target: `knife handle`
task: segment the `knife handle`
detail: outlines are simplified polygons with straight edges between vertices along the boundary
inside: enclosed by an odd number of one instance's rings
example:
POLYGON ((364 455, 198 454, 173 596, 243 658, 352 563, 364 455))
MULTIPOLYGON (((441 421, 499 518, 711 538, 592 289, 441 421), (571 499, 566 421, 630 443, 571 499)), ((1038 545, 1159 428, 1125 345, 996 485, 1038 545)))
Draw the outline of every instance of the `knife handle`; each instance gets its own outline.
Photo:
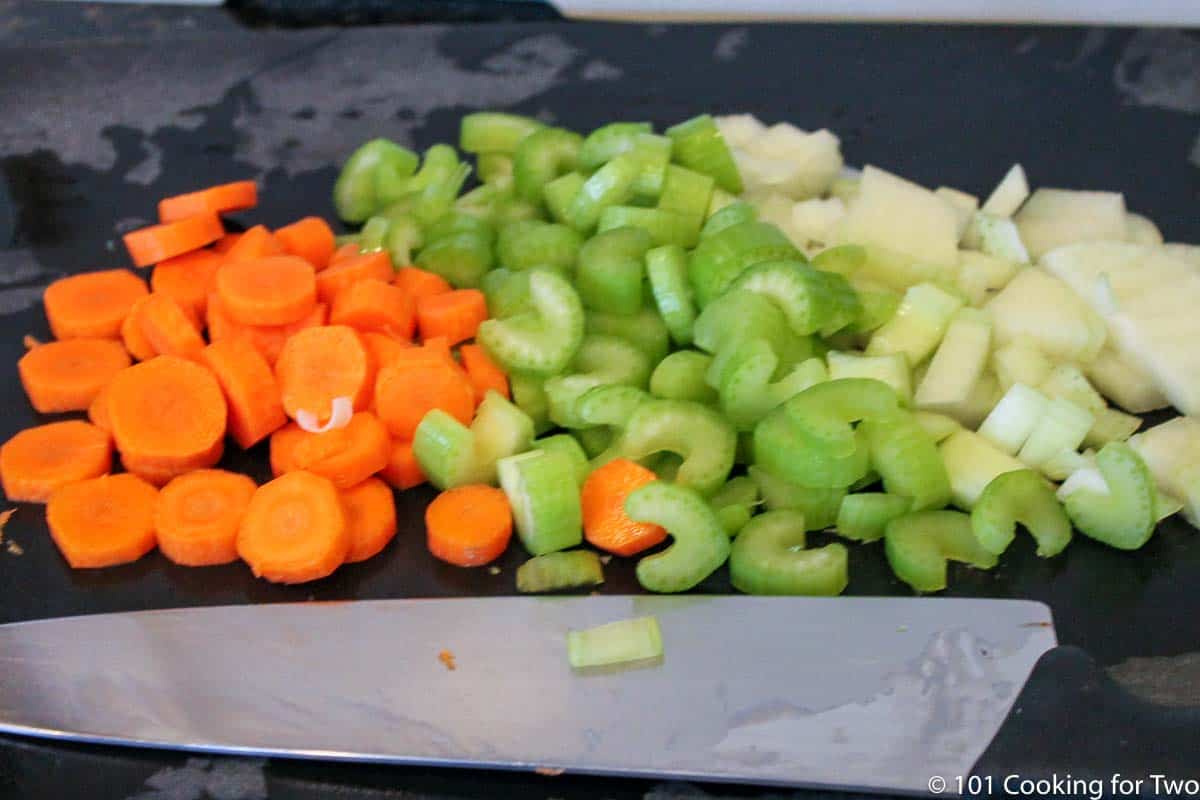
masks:
POLYGON ((1156 774, 1180 780, 1197 778, 1200 767, 1200 708, 1171 708, 1146 702, 1120 687, 1083 649, 1065 645, 1046 652, 1037 663, 1004 723, 974 768, 966 794, 1006 794, 1003 782, 1008 777, 1011 789, 1021 782, 1066 778, 1103 781, 1105 796, 1131 794, 1129 785, 1114 785, 1114 777, 1144 781, 1137 793, 1161 793, 1150 776, 1156 774))

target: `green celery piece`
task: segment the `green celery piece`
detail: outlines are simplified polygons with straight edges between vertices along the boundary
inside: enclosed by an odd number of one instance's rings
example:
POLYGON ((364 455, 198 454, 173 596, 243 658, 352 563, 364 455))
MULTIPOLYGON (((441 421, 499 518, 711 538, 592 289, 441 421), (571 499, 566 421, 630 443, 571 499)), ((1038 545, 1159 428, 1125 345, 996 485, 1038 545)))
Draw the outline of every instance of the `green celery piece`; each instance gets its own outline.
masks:
POLYGON ((901 297, 898 293, 883 287, 865 285, 865 282, 857 281, 854 285, 862 307, 861 316, 848 328, 851 332, 859 334, 871 333, 882 327, 894 318, 901 304, 901 297))
POLYGON ((585 630, 569 630, 567 636, 568 662, 573 669, 586 669, 662 658, 663 654, 662 636, 656 618, 651 616, 634 619, 617 621, 585 630))
POLYGON ((534 311, 529 291, 529 277, 532 271, 515 271, 501 268, 488 271, 480 280, 480 288, 484 293, 490 318, 502 319, 520 314, 534 311))
POLYGON ((489 391, 469 428, 450 415, 438 409, 431 410, 421 421, 414 434, 413 449, 415 457, 432 484, 443 490, 474 483, 496 483, 496 464, 500 459, 527 451, 532 445, 535 427, 530 417, 497 392, 489 391))
POLYGON ((546 127, 533 132, 521 139, 514 152, 513 169, 514 184, 517 195, 528 203, 539 205, 543 202, 543 186, 558 177, 577 169, 579 153, 583 140, 577 133, 561 128, 546 127))
POLYGON ((569 172, 545 184, 543 188, 543 194, 546 206, 550 216, 555 222, 566 224, 568 220, 568 214, 571 204, 586 180, 586 176, 578 172, 569 172))
POLYGON ((628 154, 639 164, 639 171, 633 185, 633 203, 641 205, 649 205, 657 202, 663 191, 667 169, 670 163, 674 143, 667 137, 647 133, 638 136, 628 154))
POLYGON ((485 111, 468 114, 462 117, 460 125, 459 148, 465 152, 475 154, 501 154, 512 155, 525 137, 545 127, 543 123, 528 117, 503 112, 485 111))
POLYGON ((506 186, 511 185, 512 181, 513 161, 510 155, 499 153, 482 153, 477 156, 476 165, 476 170, 480 181, 485 184, 494 184, 506 186))
POLYGON ((585 332, 613 335, 629 341, 645 353, 652 363, 656 364, 666 357, 670 347, 668 329, 655 309, 644 307, 636 313, 628 316, 595 311, 588 311, 585 316, 585 332))
POLYGON ((390 218, 386 232, 383 238, 383 248, 388 251, 392 264, 397 268, 414 263, 412 256, 414 250, 420 249, 427 241, 419 223, 416 219, 406 214, 390 218))
POLYGON ((533 449, 561 454, 571 466, 573 474, 578 485, 582 486, 590 471, 587 455, 578 441, 572 435, 563 433, 538 438, 533 441, 533 449))
POLYGON ((1108 490, 1106 494, 1089 488, 1081 488, 1066 495, 1063 501, 1068 516, 1076 528, 1085 535, 1118 549, 1133 550, 1140 548, 1154 533, 1157 516, 1157 489, 1144 461, 1130 446, 1122 442, 1114 442, 1106 445, 1097 453, 1096 462, 1108 490))
POLYGON ((762 262, 793 259, 803 261, 803 256, 787 236, 776 226, 766 222, 748 221, 731 225, 701 239, 691 254, 689 262, 689 277, 698 304, 702 309, 726 291, 733 282, 749 267, 762 262))
POLYGON ((514 404, 528 415, 534 423, 535 432, 539 434, 544 432, 554 426, 549 419, 549 406, 544 387, 545 377, 519 372, 511 372, 509 376, 510 388, 514 404))
POLYGON ((746 269, 731 285, 730 289, 761 294, 777 304, 784 313, 791 328, 798 335, 805 336, 819 332, 830 333, 840 329, 860 316, 861 306, 855 292, 841 275, 816 270, 801 261, 782 260, 760 263, 746 269))
POLYGON ((599 426, 608 426, 615 429, 623 429, 637 407, 651 397, 644 390, 632 386, 616 384, 610 384, 596 387, 585 392, 576 404, 576 413, 586 427, 599 426))
POLYGON ((416 173, 405 176, 405 168, 398 172, 394 170, 395 164, 382 164, 375 172, 375 184, 377 201, 386 206, 402 201, 411 204, 410 210, 425 224, 434 220, 442 212, 434 213, 434 206, 442 206, 441 211, 445 212, 447 204, 452 204, 457 194, 470 171, 469 165, 463 164, 454 148, 445 144, 435 144, 424 152, 420 168, 416 173), (445 188, 456 182, 452 192, 445 188))
POLYGON ((673 140, 673 157, 676 162, 692 170, 713 177, 720 188, 735 195, 742 193, 744 187, 738 168, 713 118, 706 114, 691 118, 668 129, 665 134, 673 140))
POLYGON ((709 503, 721 521, 724 528, 731 537, 736 536, 751 518, 760 502, 758 486, 753 479, 747 476, 739 476, 730 479, 709 498, 709 503))
POLYGON ((910 498, 881 493, 858 493, 846 495, 842 500, 836 522, 837 533, 844 538, 862 542, 872 542, 883 538, 888 524, 893 520, 910 512, 912 503, 910 498))
POLYGON ((687 274, 687 254, 680 245, 663 245, 647 251, 645 255, 646 272, 654 302, 675 344, 685 346, 692 342, 693 330, 697 312, 687 274))
POLYGON ((857 245, 845 244, 827 248, 814 256, 811 264, 817 269, 834 273, 844 276, 849 276, 856 272, 866 263, 867 255, 865 248, 857 245))
MULTIPOLYGON (((693 588, 720 567, 729 558, 730 548, 729 538, 716 515, 702 496, 695 490, 680 485, 657 481, 636 489, 625 500, 625 511, 631 520, 657 524, 665 528, 674 540, 666 550, 640 559, 636 569, 639 584, 650 592, 682 592, 693 588)), ((688 467, 685 460, 681 473, 688 467)))
POLYGON ((515 191, 511 185, 494 184, 482 184, 462 194, 454 203, 453 210, 494 223, 501 217, 501 209, 515 200, 515 191))
POLYGON ((538 220, 518 220, 507 223, 500 228, 496 243, 496 257, 501 267, 516 271, 538 268, 545 268, 568 276, 573 272, 583 241, 579 234, 567 226, 538 220))
POLYGON ((741 530, 732 546, 729 561, 731 582, 736 589, 749 594, 772 595, 834 596, 843 592, 848 583, 848 550, 843 544, 835 543, 813 549, 806 549, 806 524, 803 512, 788 510, 767 512, 753 519, 741 530))
POLYGON ((969 516, 961 512, 944 510, 928 510, 906 514, 888 523, 885 535, 885 553, 894 574, 918 592, 935 592, 947 588, 947 561, 952 560, 983 569, 990 569, 996 565, 997 557, 983 548, 975 538, 969 516))
POLYGON ((749 475, 758 487, 766 508, 770 510, 793 510, 803 512, 808 530, 823 530, 835 524, 846 490, 840 488, 826 489, 805 487, 778 477, 756 464, 748 468, 749 475))
POLYGON ((622 338, 598 334, 586 334, 575 355, 569 374, 552 377, 546 381, 545 387, 550 407, 550 418, 561 426, 572 428, 587 427, 578 416, 577 403, 588 390, 599 386, 616 384, 640 388, 647 386, 652 366, 644 353, 622 338))
POLYGON ((595 586, 603 583, 603 569, 598 555, 594 552, 586 550, 569 551, 549 553, 531 558, 518 567, 516 575, 517 590, 521 593, 541 593, 595 586))
POLYGON ((568 224, 585 235, 594 231, 605 208, 625 204, 633 198, 633 188, 640 171, 640 162, 630 153, 625 153, 610 160, 587 179, 573 198, 567 210, 568 224))
POLYGON ((489 220, 457 210, 451 210, 423 228, 425 240, 432 241, 459 233, 471 233, 479 236, 494 244, 496 237, 496 228, 489 220))
MULTIPOLYGON (((454 168, 444 175, 439 175, 420 189, 412 209, 413 216, 423 225, 428 225, 444 215, 453 208, 456 200, 471 172, 471 166, 457 162, 457 154, 454 154, 454 168)), ((419 174, 410 180, 415 180, 421 175, 419 174)))
POLYGON ((515 196, 506 194, 498 197, 496 201, 490 218, 497 224, 501 225, 512 221, 541 218, 541 212, 540 207, 515 196))
POLYGON ((951 500, 950 480, 936 441, 917 421, 911 413, 900 411, 892 416, 862 422, 859 428, 864 434, 869 446, 872 466, 881 477, 888 494, 911 498, 913 511, 945 507, 951 500))
POLYGON ((705 221, 714 186, 713 178, 676 165, 669 165, 666 170, 658 203, 658 208, 664 211, 673 212, 684 218, 691 233, 689 247, 695 246, 701 229, 705 221))
POLYGON ((758 211, 752 204, 745 201, 736 200, 710 215, 705 222, 700 233, 701 238, 709 237, 729 227, 746 222, 752 222, 758 219, 758 211))
POLYGON ((728 365, 720 379, 719 398, 721 408, 738 431, 750 431, 774 408, 812 386, 827 379, 827 372, 823 361, 815 358, 799 364, 777 381, 772 382, 771 378, 776 372, 779 361, 766 339, 748 339, 735 345, 736 350, 728 359, 728 365))
POLYGON ((386 217, 377 215, 369 218, 364 225, 360 232, 358 242, 361 253, 377 252, 385 249, 387 236, 391 226, 391 221, 386 217))
POLYGON ((591 132, 583 141, 578 158, 580 168, 588 172, 592 172, 617 156, 632 150, 635 146, 640 136, 654 132, 651 124, 646 122, 613 122, 605 125, 591 132))
POLYGON ((651 394, 664 399, 685 400, 711 405, 718 401, 718 393, 706 383, 705 376, 713 360, 711 356, 694 350, 681 350, 670 354, 660 361, 650 376, 649 389, 651 394))
POLYGON ((736 434, 731 425, 719 414, 707 407, 697 403, 652 398, 640 404, 629 418, 625 428, 613 449, 620 456, 637 460, 660 451, 670 451, 684 458, 677 477, 678 483, 706 494, 713 492, 725 482, 733 465, 736 442, 736 434))
POLYGON ((480 325, 476 337, 485 350, 509 372, 522 371, 548 375, 560 372, 568 366, 583 339, 584 317, 582 305, 574 288, 563 278, 551 272, 533 271, 529 279, 530 298, 535 310, 500 320, 491 318, 480 325))
POLYGON ((493 246, 485 235, 472 232, 462 232, 446 236, 428 243, 417 255, 415 263, 420 268, 440 275, 456 288, 477 288, 493 264, 493 246))
POLYGON ((617 456, 610 451, 615 439, 612 429, 608 427, 593 427, 572 432, 589 458, 593 460, 589 461, 589 470, 601 466, 617 456))
POLYGON ((1032 470, 1019 470, 999 475, 990 482, 971 511, 972 527, 977 540, 984 549, 997 555, 1003 554, 1015 537, 1015 527, 1018 522, 1026 527, 1037 543, 1037 554, 1042 557, 1051 557, 1060 553, 1071 542, 1072 528, 1066 513, 1050 487, 1042 477, 1032 470))
POLYGON ((497 464, 500 485, 509 500, 519 537, 525 549, 535 556, 571 548, 582 543, 582 516, 579 491, 572 468, 563 454, 535 450, 499 460, 497 464))
POLYGON ((699 230, 692 220, 677 212, 659 208, 649 208, 626 205, 613 205, 607 207, 601 212, 597 226, 597 233, 627 227, 639 228, 649 234, 654 246, 673 245, 688 248, 695 246, 699 230))
POLYGON ((592 237, 580 248, 576 281, 579 295, 585 307, 606 313, 628 315, 636 314, 644 306, 644 256, 653 244, 649 234, 639 228, 622 228, 603 232, 592 237))
POLYGON ((417 154, 386 139, 372 139, 355 150, 342 168, 334 186, 333 200, 338 216, 345 221, 353 223, 363 222, 384 205, 376 194, 376 173, 386 164, 388 174, 406 178, 416 171, 419 161, 417 154))
POLYGON ((826 355, 830 379, 851 378, 872 378, 882 381, 892 387, 903 404, 907 406, 911 404, 912 394, 912 385, 910 368, 905 357, 899 353, 882 356, 866 356, 856 352, 846 352, 831 350, 826 355))
POLYGON ((693 327, 693 340, 696 347, 717 356, 710 372, 709 384, 719 388, 729 358, 734 354, 737 343, 750 339, 764 339, 769 342, 779 361, 778 370, 788 370, 813 356, 813 343, 811 339, 797 336, 788 325, 782 311, 773 303, 760 295, 749 292, 733 291, 722 296, 709 305, 699 314, 693 327))

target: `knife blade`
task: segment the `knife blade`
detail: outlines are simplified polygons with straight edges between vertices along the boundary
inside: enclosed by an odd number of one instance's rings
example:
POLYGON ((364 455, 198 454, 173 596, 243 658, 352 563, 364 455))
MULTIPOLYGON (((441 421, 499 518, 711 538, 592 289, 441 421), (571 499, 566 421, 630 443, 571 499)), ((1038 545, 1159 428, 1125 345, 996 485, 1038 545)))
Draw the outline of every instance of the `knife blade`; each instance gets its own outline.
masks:
POLYGON ((117 613, 0 625, 0 732, 78 741, 239 754, 444 766, 528 769, 785 785, 925 792, 933 775, 965 776, 997 732, 1039 657, 1056 644, 1049 608, 1031 601, 936 598, 775 598, 698 596, 596 596, 372 601, 225 607, 117 613), (566 631, 648 614, 659 618, 666 653, 656 663, 587 672, 572 671, 566 660, 566 631))

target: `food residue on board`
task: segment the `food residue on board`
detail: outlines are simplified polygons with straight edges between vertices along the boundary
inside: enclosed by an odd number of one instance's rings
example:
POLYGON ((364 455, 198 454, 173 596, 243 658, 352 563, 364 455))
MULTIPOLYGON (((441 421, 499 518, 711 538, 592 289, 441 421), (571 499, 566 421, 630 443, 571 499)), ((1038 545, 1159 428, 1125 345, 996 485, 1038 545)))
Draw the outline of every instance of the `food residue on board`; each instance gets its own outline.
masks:
POLYGON ((0 541, 6 545, 6 549, 9 554, 16 556, 22 555, 24 551, 22 547, 12 540, 4 541, 4 529, 11 518, 16 512, 16 508, 11 508, 0 512, 0 541))
POLYGON ((438 653, 438 660, 441 661, 448 671, 452 671, 456 670, 456 661, 455 656, 452 651, 444 649, 438 653))
POLYGON ((501 574, 501 568, 494 565, 488 568, 488 573, 493 576, 501 574))
POLYGON ((535 773, 542 776, 553 777, 559 776, 565 773, 565 769, 561 768, 539 767, 533 769, 535 773))
POLYGON ((26 350, 31 350, 41 345, 43 343, 37 338, 30 334, 26 334, 23 338, 23 345, 26 350))

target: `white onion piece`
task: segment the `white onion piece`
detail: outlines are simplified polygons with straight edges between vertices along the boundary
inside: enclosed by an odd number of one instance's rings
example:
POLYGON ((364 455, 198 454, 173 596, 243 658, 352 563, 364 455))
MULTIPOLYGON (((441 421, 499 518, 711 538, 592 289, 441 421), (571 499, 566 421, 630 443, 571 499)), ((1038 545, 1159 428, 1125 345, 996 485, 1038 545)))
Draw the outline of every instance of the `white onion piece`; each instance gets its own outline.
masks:
POLYGON ((1109 487, 1098 469, 1092 468, 1085 468, 1076 471, 1058 488, 1057 495, 1060 501, 1064 500, 1070 495, 1079 490, 1089 490, 1107 496, 1110 492, 1109 487))
POLYGON ((315 433, 323 433, 343 428, 347 426, 353 415, 353 405, 352 398, 348 396, 334 398, 331 405, 331 413, 327 422, 323 425, 319 425, 319 419, 314 413, 304 409, 298 410, 295 417, 298 426, 306 432, 315 433))

